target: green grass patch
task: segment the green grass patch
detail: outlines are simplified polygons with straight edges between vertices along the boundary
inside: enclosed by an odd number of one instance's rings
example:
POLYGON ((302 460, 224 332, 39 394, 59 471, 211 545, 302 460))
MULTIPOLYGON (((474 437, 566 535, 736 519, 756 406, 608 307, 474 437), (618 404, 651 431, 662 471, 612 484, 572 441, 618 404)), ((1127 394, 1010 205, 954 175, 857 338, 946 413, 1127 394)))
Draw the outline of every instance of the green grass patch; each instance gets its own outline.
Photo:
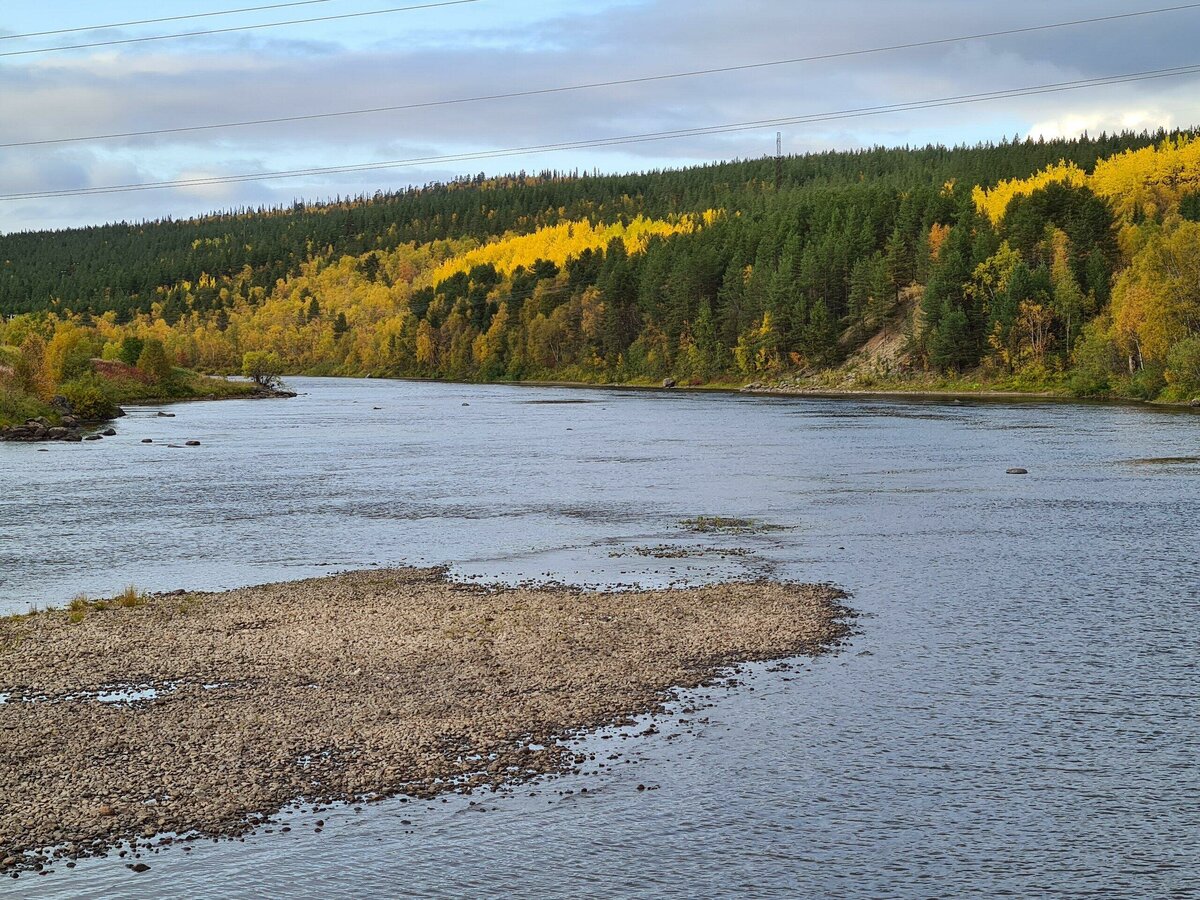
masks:
POLYGON ((240 381, 233 381, 201 375, 182 369, 175 369, 171 378, 159 384, 149 384, 133 379, 122 378, 112 379, 100 379, 108 398, 117 405, 155 403, 174 400, 234 398, 254 395, 256 388, 252 383, 240 381))
POLYGON ((53 424, 58 424, 59 416, 53 409, 36 398, 13 387, 7 387, 0 383, 0 426, 24 424, 29 419, 44 417, 53 424))
MULTIPOLYGON (((73 405, 76 415, 85 420, 99 421, 114 418, 119 406, 150 404, 183 400, 251 397, 257 390, 252 383, 206 376, 182 369, 175 369, 171 378, 157 384, 149 384, 136 378, 108 377, 94 373, 88 373, 62 385, 58 391, 73 405)), ((21 423, 38 415, 48 415, 49 408, 27 397, 22 406, 13 402, 10 411, 0 393, 0 424, 8 417, 12 423, 21 423)))

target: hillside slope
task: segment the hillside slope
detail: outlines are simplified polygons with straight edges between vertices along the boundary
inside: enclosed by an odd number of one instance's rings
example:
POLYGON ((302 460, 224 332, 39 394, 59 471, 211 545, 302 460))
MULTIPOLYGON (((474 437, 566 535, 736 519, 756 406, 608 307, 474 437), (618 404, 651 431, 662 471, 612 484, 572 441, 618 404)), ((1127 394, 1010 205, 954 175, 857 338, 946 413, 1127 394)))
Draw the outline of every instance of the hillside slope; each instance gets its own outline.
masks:
POLYGON ((675 380, 690 384, 796 379, 884 383, 904 381, 1183 400, 1200 392, 1200 142, 1191 135, 1129 135, 1048 143, 1028 141, 970 148, 883 149, 792 158, 777 190, 772 161, 754 161, 629 176, 517 176, 469 181, 330 205, 0 238, 0 309, 19 314, 0 329, 0 343, 23 348, 32 336, 49 347, 67 332, 107 359, 127 340, 160 341, 172 363, 208 371, 241 371, 245 353, 273 354, 284 371, 477 379, 566 379, 594 382, 675 380))

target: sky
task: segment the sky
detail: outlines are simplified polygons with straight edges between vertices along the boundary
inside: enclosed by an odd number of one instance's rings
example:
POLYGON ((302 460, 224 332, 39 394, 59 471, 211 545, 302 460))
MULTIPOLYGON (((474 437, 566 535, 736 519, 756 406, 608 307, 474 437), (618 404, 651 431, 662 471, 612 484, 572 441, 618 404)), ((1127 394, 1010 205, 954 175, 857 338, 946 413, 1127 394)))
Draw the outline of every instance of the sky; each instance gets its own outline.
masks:
MULTIPOLYGON (((54 4, 4 3, 0 9, 0 145, 458 99, 833 53, 1178 5, 1181 0, 1007 0, 501 0, 487 0, 335 21, 47 53, 21 53, 42 48, 386 9, 430 0, 326 0, 280 9, 28 38, 13 35, 264 5, 282 0, 173 0, 162 2, 59 0, 54 4)), ((772 154, 777 127, 619 146, 527 153, 498 159, 430 162, 402 168, 81 196, 12 200, 4 195, 444 156, 821 113, 1200 63, 1200 7, 1111 22, 735 72, 329 119, 0 149, 0 232, 195 215, 215 210, 371 193, 485 172, 564 170, 634 171, 772 154)), ((1077 91, 781 127, 786 153, 885 145, 955 143, 1200 124, 1200 74, 1077 91)))

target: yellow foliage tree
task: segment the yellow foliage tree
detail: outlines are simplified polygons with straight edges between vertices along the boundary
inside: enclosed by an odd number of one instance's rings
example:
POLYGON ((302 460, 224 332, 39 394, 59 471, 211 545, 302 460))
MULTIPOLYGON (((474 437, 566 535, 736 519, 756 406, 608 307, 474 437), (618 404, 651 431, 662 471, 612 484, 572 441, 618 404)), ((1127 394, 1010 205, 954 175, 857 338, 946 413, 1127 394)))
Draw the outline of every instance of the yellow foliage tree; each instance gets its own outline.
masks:
POLYGON ((1129 266, 1118 277, 1114 285, 1112 302, 1113 336, 1128 356, 1131 370, 1143 367, 1147 363, 1164 364, 1172 345, 1200 332, 1200 228, 1200 223, 1176 219, 1161 229, 1155 229, 1144 242, 1129 266))
POLYGON ((1088 183, 1094 192, 1110 201, 1117 213, 1128 220, 1139 211, 1153 218, 1176 206, 1183 195, 1200 189, 1200 138, 1179 137, 1165 140, 1155 146, 1126 151, 1098 162, 1088 183))
POLYGON ((977 209, 997 225, 1002 219, 1013 197, 1027 195, 1054 182, 1087 187, 1099 196, 1108 200, 1119 217, 1129 222, 1139 211, 1152 218, 1160 216, 1177 206, 1183 195, 1200 190, 1200 138, 1182 136, 1174 139, 1165 139, 1157 145, 1123 152, 1099 161, 1090 176, 1071 162, 1060 162, 1044 169, 1027 178, 1004 180, 989 190, 976 186, 972 195, 977 209))
POLYGON ((1027 196, 1039 189, 1055 183, 1063 183, 1073 186, 1087 185, 1088 175, 1073 162, 1061 162, 1046 168, 1027 178, 1002 181, 990 190, 977 186, 973 189, 972 197, 978 210, 989 218, 996 225, 1002 220, 1010 202, 1017 196, 1027 196))
POLYGON ((639 216, 625 224, 596 225, 586 220, 565 221, 524 235, 509 235, 472 250, 449 257, 432 272, 428 282, 435 285, 459 273, 468 273, 476 266, 491 264, 502 277, 510 275, 519 267, 530 267, 538 260, 550 261, 561 267, 572 257, 578 257, 586 250, 602 250, 614 239, 621 239, 630 254, 643 252, 651 237, 667 237, 693 231, 703 223, 713 221, 719 213, 711 210, 699 216, 684 216, 674 221, 654 220, 639 216))

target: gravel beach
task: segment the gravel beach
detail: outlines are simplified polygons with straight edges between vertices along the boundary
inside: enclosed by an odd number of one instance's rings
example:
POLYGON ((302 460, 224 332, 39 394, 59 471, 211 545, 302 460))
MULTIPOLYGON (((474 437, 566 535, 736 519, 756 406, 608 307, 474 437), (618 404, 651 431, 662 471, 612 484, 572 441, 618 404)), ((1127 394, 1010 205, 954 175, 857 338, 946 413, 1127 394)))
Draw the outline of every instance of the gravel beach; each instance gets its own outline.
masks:
POLYGON ((573 734, 658 708, 671 688, 699 686, 729 664, 824 652, 846 637, 849 627, 843 594, 831 587, 765 582, 639 592, 587 592, 564 588, 489 588, 451 583, 440 569, 388 569, 215 593, 151 597, 142 607, 90 609, 83 616, 60 610, 0 620, 0 868, 14 871, 57 858, 100 854, 126 841, 186 835, 237 836, 293 801, 328 802, 438 793, 504 784, 575 768, 577 759, 557 742, 573 734))

